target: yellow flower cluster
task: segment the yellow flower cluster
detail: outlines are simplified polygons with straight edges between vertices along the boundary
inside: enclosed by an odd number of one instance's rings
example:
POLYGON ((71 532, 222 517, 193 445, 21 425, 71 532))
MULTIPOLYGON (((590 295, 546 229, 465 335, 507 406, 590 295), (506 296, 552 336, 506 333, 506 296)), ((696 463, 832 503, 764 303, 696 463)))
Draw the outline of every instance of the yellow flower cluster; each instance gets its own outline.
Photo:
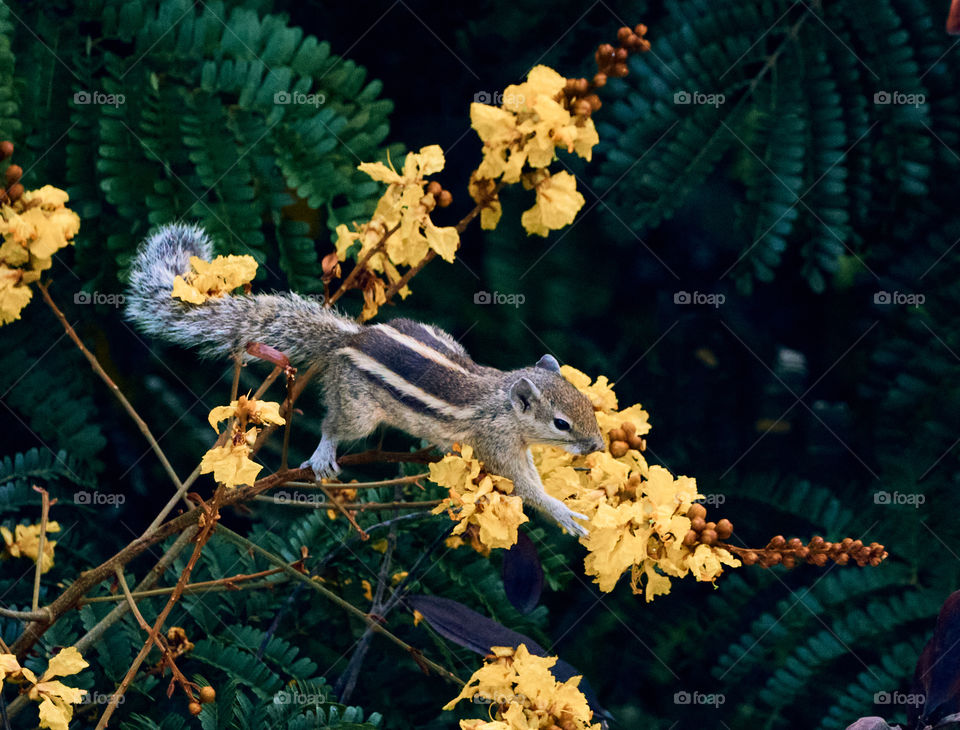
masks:
POLYGON ((31 700, 39 703, 39 727, 51 730, 68 730, 68 725, 73 715, 73 705, 81 703, 87 691, 69 687, 53 678, 74 674, 89 666, 75 647, 66 647, 51 659, 47 668, 38 680, 35 674, 29 669, 20 665, 14 654, 0 654, 0 689, 4 681, 31 684, 26 696, 31 700))
MULTIPOLYGON (((698 581, 713 581, 723 572, 723 566, 738 567, 741 563, 725 548, 699 543, 684 545, 684 538, 691 529, 691 519, 686 515, 694 501, 701 499, 694 478, 673 475, 661 466, 648 466, 641 452, 632 448, 617 459, 607 450, 583 456, 574 456, 554 447, 533 447, 534 459, 548 493, 565 501, 571 509, 589 515, 588 535, 580 540, 589 552, 585 559, 585 571, 595 579, 602 591, 612 591, 624 571, 631 570, 631 587, 635 593, 644 592, 647 601, 670 591, 670 578, 691 575, 698 581)), ((593 383, 588 376, 566 365, 562 369, 563 375, 592 400, 602 432, 606 434, 628 423, 638 436, 649 433, 648 414, 637 404, 618 412, 617 396, 603 375, 593 383)))
POLYGON ((286 422, 279 414, 279 403, 260 401, 241 396, 228 406, 219 406, 211 410, 208 416, 208 421, 215 431, 219 431, 218 424, 224 420, 236 417, 229 443, 223 446, 215 447, 205 453, 200 464, 200 473, 213 473, 215 480, 231 488, 245 484, 252 485, 263 467, 250 459, 250 448, 256 441, 258 430, 255 426, 247 427, 251 423, 261 425, 267 424, 282 425, 286 422))
MULTIPOLYGON (((443 152, 439 145, 431 145, 406 155, 402 173, 383 163, 362 163, 357 168, 375 180, 387 184, 387 190, 381 198, 371 219, 362 225, 355 225, 353 230, 343 223, 337 227, 336 251, 339 261, 345 261, 349 252, 358 241, 361 245, 356 258, 362 259, 379 247, 367 260, 365 267, 368 271, 383 274, 386 280, 373 276, 363 288, 365 304, 361 317, 364 321, 374 316, 384 302, 387 286, 397 283, 402 278, 397 266, 415 266, 432 250, 447 262, 453 262, 459 243, 459 234, 455 227, 437 227, 429 217, 437 203, 434 193, 427 192, 427 177, 441 171, 445 164, 443 152)), ((410 293, 405 285, 398 291, 403 299, 410 293)))
MULTIPOLYGON (((0 526, 0 536, 3 540, 2 553, 3 557, 19 557, 28 558, 36 562, 39 554, 39 538, 41 530, 40 524, 32 525, 17 524, 12 534, 8 528, 0 526)), ((54 561, 54 549, 57 543, 53 540, 45 539, 41 567, 41 573, 45 573, 53 567, 54 561)), ((60 525, 55 521, 48 521, 46 528, 47 533, 60 532, 60 525)))
POLYGON ((28 285, 38 280, 42 272, 52 267, 52 254, 71 243, 80 226, 79 216, 64 205, 70 199, 66 191, 47 185, 37 190, 27 191, 11 205, 3 204, 0 208, 0 234, 4 238, 0 250, 0 326, 19 319, 22 310, 32 298, 32 291, 28 285))
POLYGON ((176 275, 171 296, 193 304, 201 304, 209 299, 223 296, 242 286, 247 290, 256 273, 257 264, 253 257, 246 255, 216 256, 212 262, 207 262, 195 256, 190 257, 191 271, 184 276, 176 275))
POLYGON ((492 720, 471 719, 460 721, 460 730, 537 730, 555 727, 571 730, 600 730, 601 724, 591 724, 592 713, 584 695, 578 688, 581 677, 575 676, 562 683, 557 680, 550 670, 557 661, 557 657, 542 657, 531 654, 522 643, 516 650, 510 647, 491 647, 493 655, 484 666, 475 672, 457 697, 445 706, 444 710, 451 710, 460 700, 479 698, 490 703, 492 720))
MULTIPOLYGON (((474 200, 479 203, 489 199, 496 181, 510 184, 523 181, 524 187, 536 190, 536 204, 522 215, 521 222, 528 234, 544 235, 570 224, 584 203, 584 198, 576 189, 576 179, 566 171, 551 174, 547 168, 555 160, 555 148, 560 147, 589 161, 592 157, 592 149, 600 140, 590 116, 573 116, 563 102, 566 79, 550 67, 539 65, 532 69, 524 83, 508 86, 503 93, 501 107, 474 102, 470 108, 472 125, 484 144, 482 162, 471 178, 469 190, 474 200)), ((494 230, 502 213, 499 200, 495 197, 481 213, 481 227, 494 230)))
POLYGON ((452 535, 468 534, 474 547, 486 555, 492 548, 508 548, 516 543, 519 525, 530 519, 523 513, 521 497, 512 495, 513 484, 510 480, 499 476, 483 473, 480 462, 474 459, 471 447, 463 446, 459 455, 450 453, 443 460, 430 465, 430 480, 448 489, 451 495, 433 510, 434 515, 447 511, 451 519, 460 522, 453 530, 452 535))

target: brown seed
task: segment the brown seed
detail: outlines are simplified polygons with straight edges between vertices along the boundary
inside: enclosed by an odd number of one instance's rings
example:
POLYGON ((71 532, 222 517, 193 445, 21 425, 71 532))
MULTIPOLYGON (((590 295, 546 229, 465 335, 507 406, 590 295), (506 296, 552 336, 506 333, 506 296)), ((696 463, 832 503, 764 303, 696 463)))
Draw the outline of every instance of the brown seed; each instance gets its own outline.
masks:
POLYGON ((645 440, 642 438, 634 434, 629 436, 626 440, 630 447, 641 451, 645 449, 645 440))
POLYGON ((13 185, 14 183, 19 182, 23 174, 23 170, 19 165, 11 164, 7 169, 5 173, 5 178, 7 186, 13 185))
POLYGON ((431 194, 435 196, 438 196, 442 190, 442 187, 440 183, 436 181, 431 181, 426 188, 426 192, 431 194))
POLYGON ((608 73, 610 75, 616 77, 623 77, 627 76, 629 72, 626 63, 619 62, 614 64, 608 73))
POLYGON ((188 710, 190 714, 195 716, 201 714, 202 708, 200 704, 196 702, 190 702, 188 706, 188 710))
POLYGON ((733 531, 733 524, 727 519, 725 518, 718 521, 716 527, 718 537, 725 540, 731 536, 733 531))
POLYGON ((821 546, 825 543, 821 536, 814 536, 809 543, 809 547, 813 548, 821 546))
POLYGON ((14 146, 12 142, 8 141, 2 141, 0 144, 0 159, 4 159, 8 158, 13 155, 14 150, 14 146))
POLYGON ((714 530, 716 530, 717 524, 713 521, 709 521, 705 523, 705 529, 714 530))
POLYGON ((584 78, 578 78, 577 81, 576 92, 577 90, 578 95, 583 95, 587 93, 589 89, 589 82, 584 78))
POLYGON ((24 187, 21 183, 17 183, 7 188, 7 193, 11 200, 16 201, 23 195, 24 191, 24 187))
POLYGON ((808 560, 808 562, 812 561, 816 565, 820 567, 824 566, 828 560, 827 554, 823 553, 814 553, 808 560))
POLYGON ((849 562, 849 558, 850 558, 849 554, 845 552, 841 552, 836 556, 835 560, 838 565, 845 565, 849 562))
POLYGON ((688 511, 687 516, 692 520, 699 517, 702 521, 706 514, 706 510, 703 504, 696 503, 692 504, 688 511))
POLYGON ((216 692, 214 688, 210 686, 205 686, 200 689, 199 694, 199 698, 201 703, 209 703, 215 701, 216 697, 216 692))
POLYGON ((625 44, 633 35, 633 31, 628 27, 625 26, 618 29, 617 36, 618 40, 621 44, 625 44))
POLYGON ((628 439, 624 429, 620 428, 614 428, 609 432, 609 436, 612 441, 627 441, 628 439))
POLYGON ((782 560, 782 554, 775 552, 767 555, 767 561, 770 566, 780 564, 782 560))
POLYGON ((646 25, 642 24, 637 24, 634 29, 634 32, 639 36, 643 36, 647 33, 648 29, 646 25))
POLYGON ((810 554, 810 550, 806 546, 802 546, 795 551, 795 555, 800 559, 806 559, 810 554))
POLYGON ((598 56, 603 57, 608 57, 613 55, 614 51, 614 47, 608 43, 604 43, 599 46, 597 52, 598 56))
POLYGON ((628 436, 636 433, 636 426, 633 422, 629 421, 625 421, 622 425, 622 429, 628 436))
POLYGON ((742 562, 746 565, 752 565, 756 564, 757 560, 757 554, 752 552, 745 552, 741 557, 742 562))
POLYGON ((803 545, 802 541, 798 538, 791 538, 786 544, 789 549, 795 550, 803 545))
POLYGON ((607 75, 603 73, 598 72, 593 78, 593 83, 594 87, 599 88, 603 87, 607 81, 607 75))
POLYGON ((771 549, 779 549, 785 546, 786 542, 785 538, 781 535, 777 535, 770 540, 767 547, 771 549))
POLYGON ((610 453, 615 458, 620 458, 626 455, 629 449, 629 445, 624 441, 612 441, 610 445, 610 453))
POLYGON ((452 195, 450 191, 446 190, 442 190, 438 196, 437 203, 440 207, 444 208, 448 206, 452 203, 452 195))
POLYGON ((576 116, 584 117, 589 116, 592 110, 589 102, 584 99, 579 99, 574 106, 574 112, 576 116))
POLYGON ((785 555, 782 559, 782 563, 786 568, 791 569, 796 566, 796 558, 791 555, 785 555))
POLYGON ((707 545, 713 545, 717 540, 717 534, 715 530, 711 529, 704 529, 700 534, 700 541, 707 545))
POLYGON ((686 534, 684 538, 682 543, 684 546, 691 547, 697 542, 698 538, 698 534, 695 530, 691 529, 686 534))
POLYGON ((615 51, 614 57, 617 62, 625 62, 629 56, 629 52, 624 48, 620 48, 615 51))
POLYGON ((691 518, 691 528, 696 531, 700 532, 704 530, 706 526, 706 524, 703 518, 699 516, 691 518))

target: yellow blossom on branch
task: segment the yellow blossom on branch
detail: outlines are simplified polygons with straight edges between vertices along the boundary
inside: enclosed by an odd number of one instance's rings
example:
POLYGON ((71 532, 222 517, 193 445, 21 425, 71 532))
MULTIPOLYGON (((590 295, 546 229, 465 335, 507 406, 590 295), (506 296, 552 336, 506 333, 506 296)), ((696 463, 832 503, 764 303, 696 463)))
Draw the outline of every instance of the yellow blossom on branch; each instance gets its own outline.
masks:
POLYGON ((65 205, 69 198, 65 191, 48 185, 36 190, 27 191, 12 203, 0 205, 0 234, 4 242, 0 245, 0 326, 19 319, 20 313, 33 296, 28 285, 40 278, 41 272, 51 267, 53 254, 71 243, 80 226, 79 216, 65 205))
POLYGON ((73 715, 73 705, 82 703, 86 690, 69 687, 55 678, 74 674, 89 666, 76 648, 71 646, 63 649, 50 659, 47 668, 39 679, 29 668, 20 666, 15 656, 11 654, 0 654, 0 687, 4 681, 12 681, 31 685, 25 694, 29 699, 39 703, 39 727, 51 730, 67 730, 73 715))
MULTIPOLYGON (((364 261, 368 277, 363 287, 365 302, 362 319, 370 319, 385 301, 386 288, 402 279, 398 266, 417 266, 431 250, 449 263, 454 260, 460 239, 456 227, 438 227, 430 217, 438 202, 436 194, 429 189, 427 177, 441 171, 446 163, 442 150, 438 145, 429 145, 406 155, 402 171, 397 171, 393 166, 378 162, 362 162, 357 168, 375 180, 386 184, 387 188, 378 202, 374 213, 369 221, 351 228, 343 223, 337 227, 336 251, 339 260, 344 262, 359 241, 360 247, 356 254, 358 261, 364 261)), ((404 286, 398 291, 402 298, 409 294, 409 289, 404 286)))
POLYGON ((572 223, 577 213, 585 202, 584 198, 576 189, 576 179, 568 172, 562 171, 551 175, 542 173, 533 181, 524 180, 525 187, 534 187, 536 191, 536 204, 521 215, 521 223, 528 234, 547 236, 551 230, 556 230, 572 223))
POLYGON ((591 722, 593 713, 583 693, 579 690, 580 676, 574 676, 564 682, 558 681, 551 671, 558 657, 542 657, 531 654, 522 643, 515 650, 511 647, 493 647, 485 665, 475 672, 456 698, 443 707, 446 711, 452 709, 459 701, 481 699, 490 706, 491 720, 472 719, 460 721, 460 730, 539 730, 543 728, 562 727, 566 730, 600 730, 601 724, 591 722))
POLYGON ((255 443, 259 430, 254 426, 247 428, 248 424, 265 425, 282 425, 286 422, 279 414, 279 403, 260 401, 242 395, 228 406, 221 406, 213 408, 208 415, 208 420, 212 428, 217 432, 219 422, 233 417, 237 419, 233 425, 228 444, 212 448, 205 453, 200 463, 200 473, 213 473, 215 480, 229 487, 253 483, 263 467, 250 459, 250 448, 255 443))
MULTIPOLYGON (((28 558, 36 562, 39 554, 39 541, 41 524, 27 525, 17 524, 12 534, 8 528, 0 526, 0 535, 3 541, 3 556, 28 558)), ((41 567, 41 573, 45 573, 53 567, 56 541, 45 539, 41 567)), ((55 521, 48 521, 46 528, 46 533, 59 532, 61 526, 55 521)))
POLYGON ((174 279, 172 296, 189 303, 200 304, 209 299, 221 297, 240 287, 248 288, 256 274, 257 264, 253 257, 248 255, 216 256, 211 263, 196 256, 190 256, 191 271, 182 276, 178 274, 174 279))
POLYGON ((508 548, 517 543, 519 526, 530 519, 523 513, 522 498, 511 494, 514 484, 508 479, 482 472, 482 465, 473 456, 472 448, 463 445, 460 454, 448 454, 442 461, 430 464, 430 480, 449 490, 450 496, 433 510, 434 515, 446 511, 451 519, 460 522, 450 534, 461 535, 471 526, 475 526, 480 549, 486 552, 494 548, 508 548))

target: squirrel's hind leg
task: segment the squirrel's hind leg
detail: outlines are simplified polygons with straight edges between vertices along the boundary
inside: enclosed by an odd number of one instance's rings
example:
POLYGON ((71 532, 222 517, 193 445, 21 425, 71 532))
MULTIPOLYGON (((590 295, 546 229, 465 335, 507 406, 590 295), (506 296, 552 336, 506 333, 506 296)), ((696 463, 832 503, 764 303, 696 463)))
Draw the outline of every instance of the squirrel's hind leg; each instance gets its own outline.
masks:
POLYGON ((309 460, 302 464, 301 468, 312 468, 317 479, 334 476, 341 471, 336 458, 337 447, 341 442, 362 439, 374 431, 383 419, 378 408, 366 408, 354 406, 348 409, 337 401, 328 402, 326 414, 322 424, 322 438, 309 460))

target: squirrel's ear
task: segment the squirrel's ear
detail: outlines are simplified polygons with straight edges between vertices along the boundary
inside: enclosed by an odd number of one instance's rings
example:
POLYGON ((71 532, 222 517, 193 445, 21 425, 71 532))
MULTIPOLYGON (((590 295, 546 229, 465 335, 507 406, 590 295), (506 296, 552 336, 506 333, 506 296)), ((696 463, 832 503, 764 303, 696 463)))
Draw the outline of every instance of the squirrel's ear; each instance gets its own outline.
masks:
POLYGON ((555 357, 549 354, 545 354, 536 364, 536 367, 558 373, 560 372, 560 366, 555 357))
POLYGON ((535 402, 540 398, 541 392, 533 382, 526 377, 522 377, 512 384, 510 391, 510 399, 513 406, 521 411, 526 411, 535 402))

